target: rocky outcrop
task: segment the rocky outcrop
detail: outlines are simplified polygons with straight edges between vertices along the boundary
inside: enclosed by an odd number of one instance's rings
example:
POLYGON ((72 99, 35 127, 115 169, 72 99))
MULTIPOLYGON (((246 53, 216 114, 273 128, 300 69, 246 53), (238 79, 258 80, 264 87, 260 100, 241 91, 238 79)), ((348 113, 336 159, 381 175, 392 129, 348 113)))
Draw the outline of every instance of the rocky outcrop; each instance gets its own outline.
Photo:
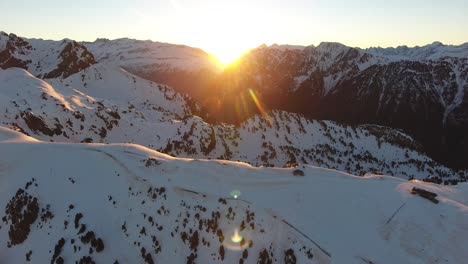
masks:
POLYGON ((0 47, 0 68, 5 69, 15 67, 26 69, 34 75, 41 78, 65 78, 86 68, 96 63, 93 55, 88 51, 86 47, 72 40, 66 39, 59 41, 54 41, 22 38, 14 34, 8 34, 4 33, 0 35, 0 42, 5 43, 4 48, 0 47))
POLYGON ((4 33, 0 34, 0 38, 5 39, 6 44, 4 49, 0 51, 0 68, 5 69, 12 67, 16 67, 26 69, 31 62, 32 61, 27 59, 23 60, 15 57, 15 54, 26 55, 31 51, 32 47, 28 42, 19 37, 14 34, 8 34, 4 33))
POLYGON ((56 68, 50 72, 43 75, 42 78, 65 78, 86 68, 95 63, 94 56, 83 46, 74 41, 71 41, 66 44, 64 48, 59 55, 60 61, 56 68))

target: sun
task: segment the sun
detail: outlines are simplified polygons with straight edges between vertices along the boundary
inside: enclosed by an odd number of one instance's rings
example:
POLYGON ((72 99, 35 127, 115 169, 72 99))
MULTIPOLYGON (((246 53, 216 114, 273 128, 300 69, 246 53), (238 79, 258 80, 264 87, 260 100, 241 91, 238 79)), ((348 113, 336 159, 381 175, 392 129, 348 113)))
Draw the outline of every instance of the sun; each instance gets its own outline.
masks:
POLYGON ((239 55, 233 53, 227 52, 221 52, 223 53, 217 52, 217 53, 213 55, 215 56, 221 66, 226 66, 232 63, 239 58, 239 55))
POLYGON ((184 32, 183 36, 177 42, 188 44, 190 46, 199 48, 215 57, 217 62, 222 69, 235 61, 251 49, 269 41, 264 39, 266 32, 264 23, 261 23, 263 16, 259 16, 259 11, 253 7, 252 1, 230 1, 208 0, 193 1, 183 0, 170 0, 172 7, 176 12, 179 19, 172 24, 170 32, 184 32))
POLYGON ((213 55, 217 62, 221 67, 225 67, 228 65, 232 64, 249 51, 249 48, 239 45, 238 47, 229 45, 225 45, 221 44, 217 47, 211 48, 208 52, 213 55))

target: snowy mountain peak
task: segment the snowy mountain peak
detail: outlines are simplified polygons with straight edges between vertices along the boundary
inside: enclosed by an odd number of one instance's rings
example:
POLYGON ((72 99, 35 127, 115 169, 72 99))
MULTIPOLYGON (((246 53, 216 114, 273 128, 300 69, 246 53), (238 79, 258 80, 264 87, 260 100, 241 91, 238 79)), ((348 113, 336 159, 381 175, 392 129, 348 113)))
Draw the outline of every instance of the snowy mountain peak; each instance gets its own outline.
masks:
POLYGON ((427 46, 434 47, 438 47, 445 46, 442 42, 438 41, 435 41, 431 44, 427 46))
POLYGON ((342 50, 351 48, 341 43, 337 42, 321 42, 317 47, 318 50, 324 50, 322 51, 329 50, 327 51, 334 50, 342 50))
POLYGON ((187 96, 177 93, 171 88, 165 85, 155 83, 141 78, 113 65, 105 63, 98 63, 90 67, 63 80, 63 83, 97 99, 111 100, 113 103, 128 104, 150 108, 152 106, 178 116, 183 117, 192 113, 192 108, 186 103, 189 99, 187 96))
POLYGON ((109 40, 111 39, 103 38, 97 38, 94 42, 94 43, 98 43, 102 42, 103 43, 111 41, 109 40))
POLYGON ((166 71, 171 71, 184 70, 188 71, 215 70, 219 68, 210 55, 199 49, 186 46, 158 42, 137 40, 125 38, 111 40, 105 40, 99 39, 94 42, 82 42, 95 56, 97 61, 111 63, 123 68, 133 70, 137 70, 151 74, 151 68, 162 68, 166 71))
POLYGON ((4 69, 12 67, 17 67, 26 69, 34 75, 43 78, 64 78, 85 68, 95 63, 93 55, 82 45, 72 40, 66 39, 60 41, 56 41, 37 39, 28 39, 19 37, 14 34, 9 34, 8 38, 4 36, 0 36, 0 68, 4 69))
POLYGON ((379 48, 381 47, 364 49, 364 51, 377 56, 382 56, 387 58, 393 61, 410 60, 437 60, 445 57, 468 58, 468 43, 460 45, 446 45, 438 41, 436 41, 431 44, 410 48, 406 46, 400 46, 396 48, 379 48))
POLYGON ((306 46, 297 45, 281 44, 274 44, 268 47, 270 47, 270 48, 286 50, 303 50, 306 46))

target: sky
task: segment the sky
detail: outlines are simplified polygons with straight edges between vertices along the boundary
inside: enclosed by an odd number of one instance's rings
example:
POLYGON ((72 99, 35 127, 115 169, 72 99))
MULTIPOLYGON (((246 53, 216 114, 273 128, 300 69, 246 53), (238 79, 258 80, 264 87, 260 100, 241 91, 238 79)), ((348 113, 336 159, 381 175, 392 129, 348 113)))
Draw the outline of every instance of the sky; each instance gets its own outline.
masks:
POLYGON ((33 0, 0 0, 1 19, 0 30, 30 38, 59 39, 68 38, 81 41, 92 41, 99 37, 112 39, 124 37, 180 44, 201 48, 220 57, 236 57, 248 49, 264 44, 316 45, 324 41, 339 42, 349 46, 365 48, 379 46, 384 47, 404 45, 412 46, 429 44, 435 41, 440 41, 446 44, 460 44, 468 42, 468 0, 462 0, 307 0, 238 0, 234 1, 212 0, 125 0, 43 0, 39 1, 33 0))

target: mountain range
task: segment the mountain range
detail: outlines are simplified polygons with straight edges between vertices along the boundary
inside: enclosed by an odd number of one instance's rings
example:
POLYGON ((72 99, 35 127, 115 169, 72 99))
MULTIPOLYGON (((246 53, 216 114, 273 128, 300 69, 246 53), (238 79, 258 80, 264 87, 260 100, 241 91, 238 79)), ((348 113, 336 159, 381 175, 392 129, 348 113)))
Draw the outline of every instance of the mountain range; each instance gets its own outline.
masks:
MULTIPOLYGON (((413 48, 402 47, 385 49, 379 48, 364 49, 351 48, 338 43, 322 43, 318 46, 305 47, 284 45, 261 46, 252 50, 223 71, 208 53, 191 47, 157 42, 126 39, 109 40, 99 39, 94 42, 56 41, 22 38, 12 34, 0 33, 0 64, 2 68, 19 67, 25 69, 31 74, 12 71, 38 86, 47 86, 61 94, 70 90, 98 103, 111 105, 94 107, 95 111, 116 113, 111 123, 104 126, 94 122, 111 122, 100 120, 104 114, 94 113, 97 121, 82 121, 89 129, 66 131, 66 135, 53 140, 79 142, 83 140, 110 142, 135 142, 136 136, 101 137, 95 138, 90 132, 105 134, 115 126, 121 126, 115 117, 130 114, 133 106, 149 123, 177 117, 184 120, 185 129, 178 129, 177 136, 184 136, 182 140, 175 140, 173 128, 166 138, 155 141, 154 136, 144 136, 139 139, 140 144, 178 155, 190 155, 202 153, 205 148, 183 147, 199 125, 203 135, 195 135, 191 142, 212 140, 211 149, 223 148, 202 155, 212 158, 233 158, 256 165, 270 165, 281 166, 291 161, 298 161, 345 170, 357 174, 372 171, 394 175, 395 165, 377 166, 375 162, 363 169, 352 162, 361 160, 354 157, 338 166, 337 162, 326 161, 311 154, 310 150, 323 145, 333 147, 345 157, 356 148, 340 149, 334 141, 348 143, 350 135, 331 135, 329 142, 320 142, 313 133, 327 134, 341 126, 346 129, 371 128, 378 141, 384 133, 399 135, 403 132, 416 140, 412 143, 402 139, 392 141, 405 142, 404 147, 412 146, 425 156, 454 170, 466 168, 466 104, 468 45, 448 46, 439 43, 413 48), (248 156, 241 145, 249 137, 255 137, 251 130, 243 131, 250 125, 265 131, 256 141, 262 148, 248 156), (271 108, 274 122, 264 117, 254 117, 260 113, 252 97, 253 91, 267 110, 271 108), (155 113, 143 113, 149 109, 157 109, 170 117, 154 117, 155 113), (227 137, 248 133, 229 146, 227 137), (299 125, 305 127, 299 136, 290 131, 299 125), (288 145, 294 148, 299 145, 303 146, 292 155, 288 145), (254 122, 259 118, 265 122, 264 128, 254 122), (379 126, 392 127, 402 132, 393 131, 379 126), (315 124, 325 124, 322 132, 315 124), (317 121, 322 119, 332 120, 339 123, 317 121), (127 86, 134 86, 131 93, 127 86), (189 76, 204 76, 195 79, 189 76)), ((62 112, 55 109, 42 112, 47 115, 51 113, 58 115, 52 118, 29 106, 30 102, 17 113, 11 114, 3 123, 13 123, 13 116, 32 110, 51 127, 68 128, 62 112)), ((122 120, 131 124, 120 128, 125 131, 134 126, 137 131, 149 131, 134 124, 135 114, 122 120)), ((17 94, 15 102, 33 100, 28 94, 17 94)), ((88 106, 75 112, 86 112, 93 108, 88 106)), ((59 103, 66 106, 74 103, 74 100, 59 103)), ((331 153, 321 147, 325 156, 331 153)), ((377 157, 376 152, 363 148, 377 157)), ((57 137, 54 133, 49 132, 49 137, 57 137)), ((141 122, 142 126, 149 126, 148 122, 141 122)))
POLYGON ((400 131, 376 125, 363 125, 349 126, 330 121, 310 120, 301 115, 277 110, 270 112, 268 116, 256 115, 237 126, 225 124, 209 124, 195 114, 200 110, 190 97, 175 92, 172 88, 137 77, 115 66, 98 63, 64 79, 39 79, 23 69, 11 68, 0 72, 0 99, 3 106, 0 121, 4 125, 45 141, 99 143, 113 143, 124 142, 135 143, 180 157, 223 159, 241 161, 258 166, 272 166, 281 167, 299 163, 337 169, 358 175, 369 173, 392 175, 406 179, 411 178, 424 179, 435 178, 447 181, 465 179, 465 172, 451 169, 435 161, 425 154, 418 142, 400 131))
MULTIPOLYGON (((408 52, 401 52, 398 56, 402 60, 395 60, 396 55, 383 57, 393 49, 368 51, 349 47, 336 43, 323 43, 316 47, 307 47, 303 49, 274 47, 261 47, 250 52, 225 71, 221 83, 230 83, 229 89, 212 89, 208 94, 216 94, 215 98, 223 98, 221 104, 226 111, 220 113, 219 108, 208 111, 215 120, 235 122, 240 118, 231 110, 241 104, 250 89, 254 89, 265 105, 272 109, 279 109, 299 113, 309 118, 332 120, 352 124, 376 124, 401 129, 419 141, 433 158, 454 168, 465 168, 468 164, 467 140, 468 130, 467 94, 468 84, 468 58, 465 45, 458 47, 438 46, 438 49, 431 45, 408 52)), ((249 110, 245 116, 251 115, 249 110)), ((257 109, 252 106, 251 111, 257 109)))
POLYGON ((467 239, 467 133, 468 45, 450 46, 437 43, 422 47, 374 48, 367 49, 351 48, 338 43, 323 43, 317 46, 264 45, 252 50, 224 69, 206 51, 181 45, 125 39, 79 42, 67 39, 60 41, 24 38, 0 32, 0 209, 0 262, 101 263, 154 262, 219 263, 405 263, 461 263, 468 257, 463 249, 467 239))

